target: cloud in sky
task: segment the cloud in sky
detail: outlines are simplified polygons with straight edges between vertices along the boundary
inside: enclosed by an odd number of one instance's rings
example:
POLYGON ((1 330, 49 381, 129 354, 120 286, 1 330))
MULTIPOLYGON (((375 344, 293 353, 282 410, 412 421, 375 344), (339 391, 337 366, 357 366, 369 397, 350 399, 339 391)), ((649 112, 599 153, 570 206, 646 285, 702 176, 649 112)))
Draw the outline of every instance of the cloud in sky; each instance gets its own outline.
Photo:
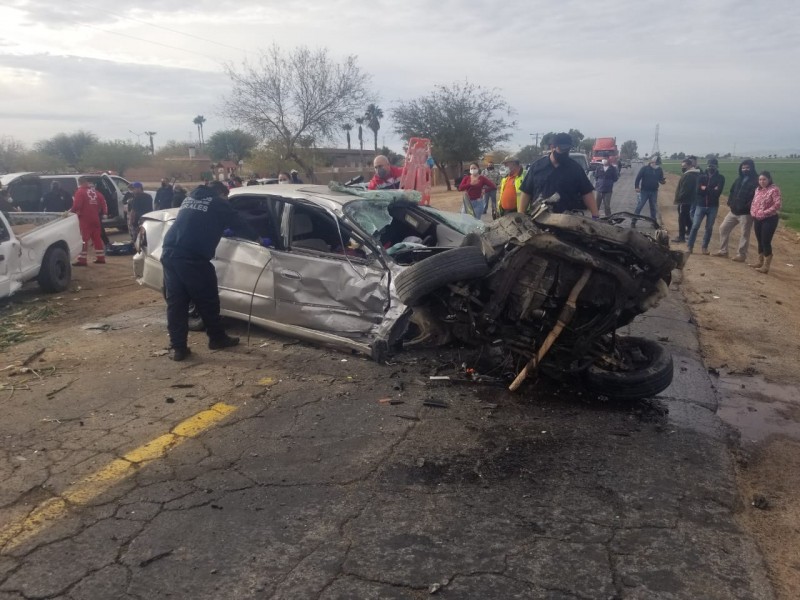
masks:
MULTIPOLYGON (((328 47, 334 56, 357 54, 388 117, 395 102, 428 93, 434 85, 466 80, 499 90, 515 109, 518 124, 511 146, 530 144, 531 134, 576 127, 588 135, 638 140, 640 152, 650 152, 656 122, 661 126, 661 150, 694 152, 761 151, 800 150, 800 124, 795 117, 800 83, 793 74, 800 59, 800 5, 788 0, 775 0, 757 5, 737 0, 702 5, 682 0, 658 7, 631 0, 622 0, 602 6, 575 0, 552 2, 512 0, 499 4, 474 0, 417 1, 293 0, 263 3, 252 0, 132 0, 123 4, 102 0, 13 0, 0 8, 0 135, 11 135, 27 143, 64 131, 87 129, 105 138, 130 138, 130 131, 158 130, 156 142, 191 137, 193 116, 206 115, 208 133, 235 125, 223 122, 218 109, 228 83, 222 64, 235 65, 273 43, 286 48, 302 44, 328 47)), ((380 134, 390 146, 400 147, 387 118, 380 134)))

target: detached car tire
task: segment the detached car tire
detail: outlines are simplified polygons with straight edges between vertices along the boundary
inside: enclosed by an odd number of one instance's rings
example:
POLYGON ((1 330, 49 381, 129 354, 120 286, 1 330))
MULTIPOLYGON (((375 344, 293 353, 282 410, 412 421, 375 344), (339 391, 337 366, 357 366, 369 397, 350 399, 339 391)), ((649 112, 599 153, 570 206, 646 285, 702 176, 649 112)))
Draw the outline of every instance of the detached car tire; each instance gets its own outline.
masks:
POLYGON ((410 266, 399 274, 395 280, 395 286, 398 296, 405 305, 412 307, 419 304, 421 299, 430 293, 447 284, 459 281, 484 277, 489 271, 489 267, 480 247, 466 246, 456 248, 434 255, 410 266))
POLYGON ((590 366, 584 373, 584 385, 593 392, 613 398, 627 400, 633 400, 654 396, 670 386, 673 376, 673 364, 672 355, 660 344, 654 341, 637 337, 620 337, 615 341, 625 367, 617 370, 610 370, 596 363, 590 366))
POLYGON ((45 292, 54 293, 65 291, 68 287, 71 280, 71 263, 70 258, 66 250, 59 246, 55 246, 48 249, 43 258, 38 277, 38 282, 40 286, 45 292))

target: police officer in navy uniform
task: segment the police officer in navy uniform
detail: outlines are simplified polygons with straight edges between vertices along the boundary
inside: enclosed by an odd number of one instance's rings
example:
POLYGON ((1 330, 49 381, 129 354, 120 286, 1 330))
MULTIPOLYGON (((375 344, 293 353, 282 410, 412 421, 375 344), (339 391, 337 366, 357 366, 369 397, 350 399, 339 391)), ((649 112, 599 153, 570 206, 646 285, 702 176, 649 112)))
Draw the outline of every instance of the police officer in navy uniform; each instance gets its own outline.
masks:
POLYGON ((222 182, 213 181, 195 189, 183 202, 176 219, 164 238, 161 261, 163 268, 167 307, 167 318, 170 341, 169 358, 175 361, 183 361, 191 352, 187 346, 189 305, 192 301, 203 320, 209 340, 208 347, 213 350, 231 347, 239 344, 239 338, 227 336, 221 321, 219 296, 216 273, 211 260, 224 232, 230 229, 234 235, 254 240, 258 239, 257 235, 227 201, 228 189, 222 182))
POLYGON ((521 185, 520 212, 526 212, 533 201, 541 197, 547 199, 557 192, 560 197, 552 210, 557 213, 562 213, 568 210, 588 210, 594 220, 599 218, 596 200, 593 193, 594 189, 582 167, 568 156, 573 143, 572 137, 566 133, 560 133, 555 135, 550 145, 551 150, 549 154, 539 159, 529 168, 521 185))

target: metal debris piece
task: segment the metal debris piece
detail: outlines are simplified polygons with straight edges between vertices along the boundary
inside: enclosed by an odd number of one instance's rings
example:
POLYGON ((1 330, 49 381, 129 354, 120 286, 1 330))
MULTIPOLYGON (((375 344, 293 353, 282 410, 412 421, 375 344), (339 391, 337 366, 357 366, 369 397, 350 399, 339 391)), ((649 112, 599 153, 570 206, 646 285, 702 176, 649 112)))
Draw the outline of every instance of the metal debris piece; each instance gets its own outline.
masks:
POLYGON ((438 408, 449 408, 449 406, 446 402, 432 399, 424 400, 422 405, 426 406, 438 408))

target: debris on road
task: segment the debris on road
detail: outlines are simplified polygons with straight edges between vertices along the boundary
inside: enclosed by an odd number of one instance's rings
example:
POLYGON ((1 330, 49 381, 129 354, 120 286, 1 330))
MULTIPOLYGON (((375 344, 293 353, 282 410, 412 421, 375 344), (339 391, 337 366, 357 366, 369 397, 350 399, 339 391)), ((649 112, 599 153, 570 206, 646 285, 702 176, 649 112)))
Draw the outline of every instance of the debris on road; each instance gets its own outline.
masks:
POLYGON ((439 400, 429 399, 422 402, 424 406, 439 408, 449 408, 449 406, 446 402, 439 400))
POLYGON ((771 508, 771 504, 765 496, 760 494, 755 494, 752 499, 751 504, 754 508, 761 510, 768 510, 771 508))

